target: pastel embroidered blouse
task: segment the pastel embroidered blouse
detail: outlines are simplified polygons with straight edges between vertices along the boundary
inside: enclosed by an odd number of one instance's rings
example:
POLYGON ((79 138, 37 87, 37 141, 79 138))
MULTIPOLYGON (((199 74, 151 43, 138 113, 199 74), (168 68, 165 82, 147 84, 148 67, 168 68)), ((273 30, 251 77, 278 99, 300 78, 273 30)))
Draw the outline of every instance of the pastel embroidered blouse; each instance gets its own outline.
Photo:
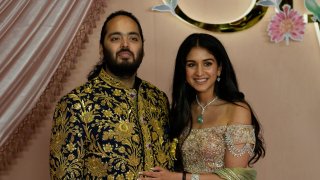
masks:
POLYGON ((215 170, 221 169, 225 167, 224 158, 226 150, 230 151, 234 156, 238 157, 246 153, 253 154, 254 147, 255 143, 255 137, 254 130, 252 125, 230 125, 226 126, 220 126, 208 128, 200 129, 192 129, 189 135, 185 140, 182 146, 182 150, 183 164, 186 172, 195 173, 214 173, 215 170), (234 145, 243 144, 242 148, 239 149, 234 145))

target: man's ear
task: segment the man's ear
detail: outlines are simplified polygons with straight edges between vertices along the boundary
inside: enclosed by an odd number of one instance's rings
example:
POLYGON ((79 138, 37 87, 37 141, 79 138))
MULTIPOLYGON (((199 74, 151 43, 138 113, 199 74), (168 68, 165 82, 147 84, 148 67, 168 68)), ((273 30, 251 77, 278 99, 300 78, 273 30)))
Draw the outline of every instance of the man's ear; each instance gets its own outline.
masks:
POLYGON ((99 48, 99 56, 100 58, 98 59, 102 59, 104 55, 103 52, 103 47, 100 43, 99 48))

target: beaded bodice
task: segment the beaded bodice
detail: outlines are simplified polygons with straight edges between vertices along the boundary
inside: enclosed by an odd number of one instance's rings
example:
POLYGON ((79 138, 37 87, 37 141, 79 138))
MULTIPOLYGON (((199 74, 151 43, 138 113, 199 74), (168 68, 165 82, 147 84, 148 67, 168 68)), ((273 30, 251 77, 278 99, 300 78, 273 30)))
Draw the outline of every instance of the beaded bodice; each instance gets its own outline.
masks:
POLYGON ((184 169, 186 172, 195 173, 212 173, 217 169, 224 168, 224 158, 226 150, 230 151, 234 156, 238 157, 246 153, 252 154, 254 149, 255 139, 254 130, 252 125, 241 125, 237 125, 219 126, 201 129, 192 129, 189 135, 185 140, 182 146, 182 153, 184 169), (234 146, 238 144, 243 144, 240 149, 234 146))

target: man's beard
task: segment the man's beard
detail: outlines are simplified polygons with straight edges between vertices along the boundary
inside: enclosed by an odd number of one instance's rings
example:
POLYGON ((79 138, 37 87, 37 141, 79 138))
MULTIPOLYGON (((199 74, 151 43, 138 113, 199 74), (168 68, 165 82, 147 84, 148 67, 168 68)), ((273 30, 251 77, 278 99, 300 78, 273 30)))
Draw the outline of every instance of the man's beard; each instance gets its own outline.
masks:
POLYGON ((137 56, 135 59, 133 52, 128 49, 129 48, 124 48, 117 52, 115 57, 113 57, 112 53, 108 48, 104 48, 103 51, 104 56, 103 61, 105 62, 106 66, 107 69, 116 76, 121 77, 130 77, 134 75, 137 71, 142 61, 144 54, 143 48, 140 49, 137 54, 137 56), (123 51, 125 51, 130 52, 133 57, 133 62, 121 61, 123 62, 117 62, 117 58, 119 53, 123 51))

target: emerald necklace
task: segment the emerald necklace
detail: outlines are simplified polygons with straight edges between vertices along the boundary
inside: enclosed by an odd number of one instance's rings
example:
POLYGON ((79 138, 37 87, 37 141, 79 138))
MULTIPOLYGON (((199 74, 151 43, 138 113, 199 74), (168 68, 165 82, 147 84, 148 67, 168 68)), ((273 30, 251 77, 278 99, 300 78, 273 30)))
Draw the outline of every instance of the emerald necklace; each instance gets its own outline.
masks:
POLYGON ((203 122, 203 116, 205 111, 207 107, 208 106, 218 99, 218 98, 217 96, 204 106, 199 102, 197 95, 196 96, 196 100, 197 104, 201 107, 202 110, 201 113, 197 118, 197 122, 200 124, 204 123, 203 122))

